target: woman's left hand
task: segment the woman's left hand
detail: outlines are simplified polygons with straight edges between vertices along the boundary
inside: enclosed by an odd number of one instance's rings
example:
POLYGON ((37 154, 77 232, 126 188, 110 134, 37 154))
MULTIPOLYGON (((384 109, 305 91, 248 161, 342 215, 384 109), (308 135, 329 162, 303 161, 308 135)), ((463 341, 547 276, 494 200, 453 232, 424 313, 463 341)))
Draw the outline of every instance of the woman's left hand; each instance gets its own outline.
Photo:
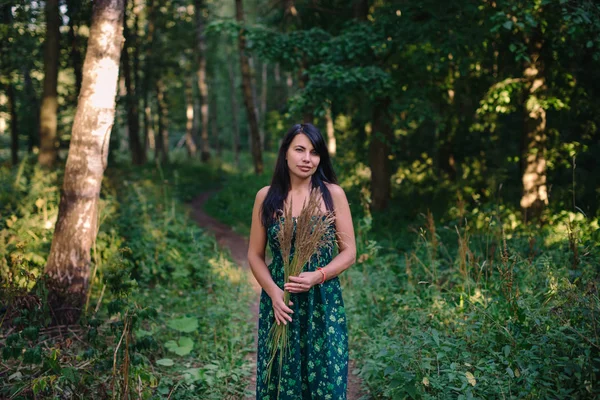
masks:
POLYGON ((317 271, 311 272, 303 272, 297 276, 289 276, 289 282, 284 284, 284 289, 291 293, 301 293, 306 292, 310 290, 310 288, 314 286, 320 282, 322 278, 322 274, 317 271))

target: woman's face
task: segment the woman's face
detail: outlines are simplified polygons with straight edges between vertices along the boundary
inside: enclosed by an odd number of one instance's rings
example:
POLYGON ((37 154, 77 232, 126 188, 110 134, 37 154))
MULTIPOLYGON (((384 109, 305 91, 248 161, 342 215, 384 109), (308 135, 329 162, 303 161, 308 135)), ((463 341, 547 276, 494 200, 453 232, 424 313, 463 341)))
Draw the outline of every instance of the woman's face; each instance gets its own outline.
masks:
POLYGON ((290 173, 302 178, 306 178, 312 176, 316 170, 320 162, 320 156, 306 135, 301 133, 295 136, 290 145, 287 151, 286 156, 287 163, 290 173))

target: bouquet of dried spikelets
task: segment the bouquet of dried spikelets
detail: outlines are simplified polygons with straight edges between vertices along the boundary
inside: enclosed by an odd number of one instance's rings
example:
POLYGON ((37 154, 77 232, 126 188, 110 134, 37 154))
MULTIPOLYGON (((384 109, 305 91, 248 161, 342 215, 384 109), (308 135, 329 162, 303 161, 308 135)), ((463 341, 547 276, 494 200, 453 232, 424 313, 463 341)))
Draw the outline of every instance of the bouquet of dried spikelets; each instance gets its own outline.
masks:
MULTIPOLYGON (((334 224, 335 218, 332 212, 323 214, 321 210, 321 202, 322 196, 319 190, 312 189, 308 201, 304 203, 300 214, 296 219, 296 225, 292 213, 292 201, 279 219, 279 228, 277 236, 283 261, 284 273, 284 282, 289 282, 289 276, 298 276, 314 255, 319 253, 319 248, 323 246, 333 246, 334 239, 330 233, 329 228, 334 224), (292 255, 292 245, 294 241, 294 251, 292 255)), ((279 377, 281 373, 284 357, 289 356, 289 336, 288 325, 280 324, 273 324, 269 334, 268 343, 269 347, 268 378, 270 378, 271 368, 279 350, 279 377)), ((284 291, 284 304, 289 305, 290 295, 289 291, 284 291)))

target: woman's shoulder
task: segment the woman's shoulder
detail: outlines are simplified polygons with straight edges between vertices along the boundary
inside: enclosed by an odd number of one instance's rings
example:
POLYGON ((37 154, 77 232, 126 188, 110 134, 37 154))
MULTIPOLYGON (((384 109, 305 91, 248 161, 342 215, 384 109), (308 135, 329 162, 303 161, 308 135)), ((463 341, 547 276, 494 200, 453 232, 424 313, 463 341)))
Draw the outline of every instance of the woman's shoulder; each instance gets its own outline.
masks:
POLYGON ((327 188, 330 192, 333 198, 334 197, 344 197, 345 199, 345 193, 342 187, 336 184, 332 183, 325 183, 325 184, 327 188))
POLYGON ((261 202, 265 199, 270 187, 271 186, 265 186, 258 191, 256 195, 256 200, 261 202))

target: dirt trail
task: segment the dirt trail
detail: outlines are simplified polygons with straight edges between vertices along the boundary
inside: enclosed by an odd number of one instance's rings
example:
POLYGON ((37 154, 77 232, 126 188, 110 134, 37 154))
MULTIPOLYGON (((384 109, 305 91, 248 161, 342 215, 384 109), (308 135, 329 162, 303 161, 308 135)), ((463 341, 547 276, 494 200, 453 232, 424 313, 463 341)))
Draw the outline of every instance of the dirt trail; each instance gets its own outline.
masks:
MULTIPOLYGON (((251 309, 254 326, 255 349, 258 335, 257 324, 259 309, 259 301, 261 288, 251 272, 246 257, 248 245, 247 239, 233 231, 230 227, 222 223, 205 213, 203 208, 205 203, 214 192, 206 192, 195 198, 191 203, 191 215, 200 227, 213 232, 220 247, 229 249, 233 259, 238 265, 246 271, 247 278, 256 295, 254 300, 251 305, 251 309)), ((361 388, 360 379, 351 373, 355 367, 351 359, 349 367, 347 400, 358 400, 362 398, 368 398, 365 393, 361 388)), ((244 398, 244 400, 250 400, 255 398, 256 378, 256 352, 251 352, 247 358, 252 361, 253 371, 251 379, 246 389, 247 393, 253 394, 244 398)))

